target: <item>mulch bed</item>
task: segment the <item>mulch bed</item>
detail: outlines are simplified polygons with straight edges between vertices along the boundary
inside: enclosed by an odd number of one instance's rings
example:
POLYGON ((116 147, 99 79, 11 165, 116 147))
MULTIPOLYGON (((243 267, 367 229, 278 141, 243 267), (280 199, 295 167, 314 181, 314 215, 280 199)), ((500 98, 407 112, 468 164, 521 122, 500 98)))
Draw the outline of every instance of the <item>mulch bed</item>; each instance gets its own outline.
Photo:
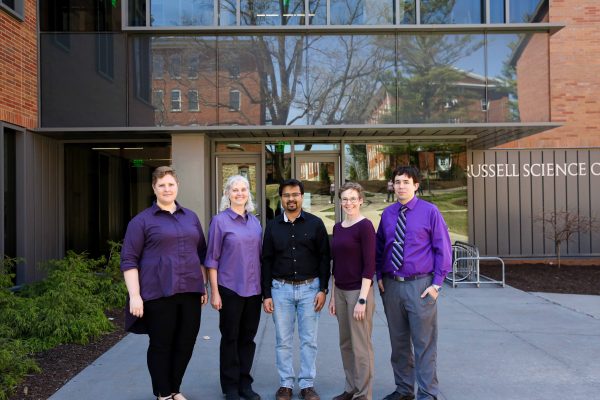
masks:
MULTIPOLYGON (((60 346, 37 355, 36 359, 43 372, 27 376, 25 380, 18 388, 10 400, 43 400, 49 397, 73 377, 124 337, 126 333, 123 329, 124 323, 124 314, 121 308, 107 313, 107 317, 114 318, 115 331, 104 335, 88 345, 69 344, 60 346)), ((506 284, 525 291, 579 294, 600 295, 600 261, 587 261, 588 265, 581 265, 583 261, 571 260, 565 260, 560 268, 551 261, 545 263, 537 262, 508 261, 506 265, 506 284)), ((481 273, 495 279, 500 279, 499 267, 495 265, 489 265, 481 264, 481 273)))
POLYGON ((19 385, 10 400, 43 400, 47 399, 77 374, 109 349, 126 335, 124 328, 124 314, 123 309, 115 309, 106 313, 108 318, 113 318, 112 322, 115 327, 115 330, 98 338, 94 341, 86 345, 72 344, 65 344, 36 355, 35 359, 42 371, 37 374, 28 375, 24 381, 19 385))
MULTIPOLYGON (((600 295, 600 265, 573 265, 573 261, 569 260, 562 264, 560 268, 554 263, 529 263, 525 264, 513 262, 507 262, 505 271, 506 283, 509 285, 524 291, 533 292, 563 293, 572 294, 600 295)), ((482 265, 480 267, 481 274, 496 279, 500 279, 500 266, 482 265)))

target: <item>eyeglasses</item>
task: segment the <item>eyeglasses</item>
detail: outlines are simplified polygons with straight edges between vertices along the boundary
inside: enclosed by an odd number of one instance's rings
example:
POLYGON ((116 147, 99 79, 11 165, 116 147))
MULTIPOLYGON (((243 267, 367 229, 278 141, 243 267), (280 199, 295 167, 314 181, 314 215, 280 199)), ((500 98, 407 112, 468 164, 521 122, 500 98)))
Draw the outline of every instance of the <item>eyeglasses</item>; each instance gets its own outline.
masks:
POLYGON ((350 203, 354 204, 358 202, 359 200, 360 199, 356 197, 353 197, 349 198, 341 198, 341 202, 344 203, 350 203))
POLYGON ((298 198, 302 196, 303 195, 299 192, 295 192, 293 193, 283 193, 281 197, 286 199, 293 198, 298 198))

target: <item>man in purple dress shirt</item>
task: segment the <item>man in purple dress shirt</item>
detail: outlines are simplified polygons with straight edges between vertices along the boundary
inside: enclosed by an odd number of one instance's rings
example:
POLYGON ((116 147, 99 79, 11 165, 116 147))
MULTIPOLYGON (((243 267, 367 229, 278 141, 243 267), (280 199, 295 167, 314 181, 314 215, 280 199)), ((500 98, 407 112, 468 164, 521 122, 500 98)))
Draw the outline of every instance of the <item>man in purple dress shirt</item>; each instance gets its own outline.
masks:
POLYGON ((417 399, 437 399, 439 391, 436 370, 437 346, 437 297, 444 279, 451 268, 451 243, 446 224, 439 210, 434 205, 415 196, 419 186, 419 171, 415 166, 400 166, 394 172, 394 188, 398 202, 387 207, 383 212, 377 233, 376 252, 376 273, 387 319, 392 349, 391 360, 396 386, 396 390, 383 400, 414 400, 415 378, 418 385, 417 399), (397 226, 403 226, 400 233, 397 226))

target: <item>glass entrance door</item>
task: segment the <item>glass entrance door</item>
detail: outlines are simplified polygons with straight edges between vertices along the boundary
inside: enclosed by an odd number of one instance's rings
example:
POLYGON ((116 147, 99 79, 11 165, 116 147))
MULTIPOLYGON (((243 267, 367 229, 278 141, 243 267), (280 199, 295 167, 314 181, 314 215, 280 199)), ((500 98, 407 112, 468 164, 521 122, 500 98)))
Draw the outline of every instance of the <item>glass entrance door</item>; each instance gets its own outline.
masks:
POLYGON ((305 190, 303 205, 303 209, 321 218, 326 226, 328 234, 332 234, 335 222, 339 220, 339 200, 337 194, 339 186, 339 156, 335 155, 311 154, 296 154, 295 161, 295 177, 303 182, 305 190))
POLYGON ((254 199, 256 208, 254 212, 257 216, 261 214, 262 206, 262 192, 258 186, 258 182, 262 182, 262 177, 260 165, 260 155, 246 155, 242 156, 219 156, 217 159, 217 178, 216 205, 216 213, 220 207, 220 203, 223 193, 223 187, 229 177, 235 175, 241 175, 247 178, 250 184, 250 191, 254 199))

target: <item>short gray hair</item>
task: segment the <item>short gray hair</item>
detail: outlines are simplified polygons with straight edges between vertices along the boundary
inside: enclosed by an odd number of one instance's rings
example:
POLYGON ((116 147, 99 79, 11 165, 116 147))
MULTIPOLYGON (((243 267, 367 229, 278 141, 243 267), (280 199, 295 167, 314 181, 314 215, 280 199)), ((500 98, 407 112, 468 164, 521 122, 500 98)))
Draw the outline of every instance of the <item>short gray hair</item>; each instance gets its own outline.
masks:
POLYGON ((232 186, 238 182, 243 182, 248 190, 248 199, 245 205, 245 212, 253 212, 255 209, 253 198, 250 189, 250 185, 248 179, 241 175, 233 175, 228 178, 223 188, 223 195, 221 199, 220 204, 219 211, 223 211, 230 207, 231 203, 229 198, 232 186))

